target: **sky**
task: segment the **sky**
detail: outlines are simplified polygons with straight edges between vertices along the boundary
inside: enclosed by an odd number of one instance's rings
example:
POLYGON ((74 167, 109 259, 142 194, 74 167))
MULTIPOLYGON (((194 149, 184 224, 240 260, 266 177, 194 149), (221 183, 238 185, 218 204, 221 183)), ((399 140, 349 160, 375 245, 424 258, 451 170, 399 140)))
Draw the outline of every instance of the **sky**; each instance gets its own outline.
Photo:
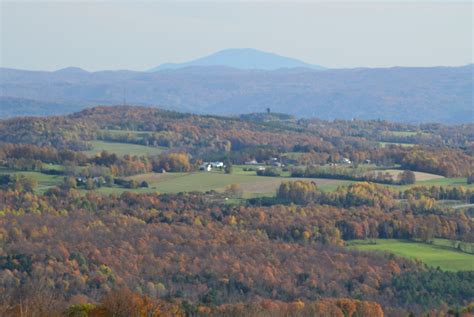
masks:
POLYGON ((53 2, 37 1, 0 1, 1 21, 0 63, 2 67, 37 70, 55 70, 71 66, 79 67, 91 71, 110 69, 146 70, 166 62, 184 62, 227 48, 254 48, 302 60, 306 62, 332 68, 411 66, 455 66, 473 63, 473 6, 472 2, 432 1, 411 2, 377 1, 361 2, 357 1, 337 2, 227 1, 211 2, 189 1, 83 1, 65 0, 53 2))

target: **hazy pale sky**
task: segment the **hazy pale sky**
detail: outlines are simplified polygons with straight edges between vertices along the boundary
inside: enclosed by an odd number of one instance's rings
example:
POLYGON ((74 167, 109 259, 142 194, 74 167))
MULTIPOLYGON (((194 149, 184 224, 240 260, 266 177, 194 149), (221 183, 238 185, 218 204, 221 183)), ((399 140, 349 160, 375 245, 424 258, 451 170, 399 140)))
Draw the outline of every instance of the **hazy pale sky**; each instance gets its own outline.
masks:
POLYGON ((271 1, 249 2, 228 1, 208 2, 104 1, 100 2, 68 1, 45 2, 41 1, 1 1, 1 35, 0 58, 2 67, 42 70, 53 70, 70 66, 77 66, 87 70, 122 69, 145 70, 166 62, 183 62, 206 55, 225 48, 254 48, 300 59, 306 62, 334 68, 408 66, 463 65, 473 62, 473 6, 471 2, 389 1, 355 2, 275 2, 271 1))

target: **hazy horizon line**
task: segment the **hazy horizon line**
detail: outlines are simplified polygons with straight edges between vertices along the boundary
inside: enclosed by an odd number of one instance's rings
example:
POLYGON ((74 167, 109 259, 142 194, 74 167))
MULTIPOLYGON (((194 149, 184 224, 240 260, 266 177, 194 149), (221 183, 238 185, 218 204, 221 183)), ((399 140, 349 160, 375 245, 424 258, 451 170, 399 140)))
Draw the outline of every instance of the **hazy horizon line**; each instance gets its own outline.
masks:
MULTIPOLYGON (((189 63, 200 59, 205 58, 224 51, 235 50, 253 50, 262 53, 266 53, 278 56, 284 58, 292 59, 309 65, 310 66, 320 66, 324 68, 319 70, 308 67, 284 67, 273 70, 294 69, 299 68, 317 71, 334 70, 363 69, 379 69, 402 68, 428 68, 451 67, 464 67, 474 64, 474 60, 469 63, 445 65, 441 64, 425 65, 415 66, 417 65, 400 65, 396 64, 388 66, 366 66, 342 67, 329 67, 320 64, 316 65, 293 56, 286 56, 273 51, 267 51, 252 47, 229 47, 217 50, 207 54, 183 61, 169 61, 162 63, 153 65, 143 69, 113 68, 102 68, 93 70, 73 64, 58 68, 28 68, 4 66, 0 64, 0 69, 8 69, 26 71, 51 72, 57 72, 69 69, 77 69, 89 73, 112 71, 150 72, 154 68, 168 64, 173 64, 177 65, 189 63)), ((261 68, 255 68, 243 69, 222 64, 217 64, 215 65, 193 65, 185 66, 174 69, 166 69, 153 71, 153 72, 160 71, 178 70, 187 68, 200 67, 214 67, 231 68, 239 70, 265 70, 261 68)))

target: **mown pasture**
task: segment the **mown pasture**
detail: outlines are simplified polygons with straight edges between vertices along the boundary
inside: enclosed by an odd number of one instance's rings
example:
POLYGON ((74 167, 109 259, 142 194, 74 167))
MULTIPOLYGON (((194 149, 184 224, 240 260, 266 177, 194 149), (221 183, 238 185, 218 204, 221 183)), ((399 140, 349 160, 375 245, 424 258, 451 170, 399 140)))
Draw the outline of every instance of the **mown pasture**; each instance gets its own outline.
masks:
POLYGON ((120 156, 127 155, 135 155, 139 156, 146 155, 157 155, 167 149, 163 147, 153 147, 136 144, 113 142, 95 140, 90 142, 93 149, 83 152, 89 155, 95 155, 103 151, 106 151, 110 153, 114 153, 120 156))
POLYGON ((439 267, 444 270, 451 271, 463 271, 474 270, 474 254, 465 253, 453 247, 453 243, 449 240, 441 239, 435 239, 432 244, 404 240, 382 239, 378 239, 373 242, 362 240, 354 240, 347 243, 348 247, 364 251, 387 252, 400 256, 416 259, 421 261, 427 265, 435 268, 439 267))
MULTIPOLYGON (((244 172, 243 171, 230 174, 226 174, 222 172, 202 172, 180 173, 166 173, 162 174, 154 173, 141 174, 126 178, 140 182, 145 181, 149 184, 149 188, 140 188, 130 190, 136 192, 150 192, 171 193, 197 191, 207 191, 211 190, 224 191, 226 187, 232 184, 239 184, 242 190, 244 197, 266 196, 270 196, 274 195, 278 187, 283 181, 296 180, 300 178, 280 177, 267 177, 255 175, 255 172, 244 172)), ((346 185, 351 182, 346 181, 322 179, 312 179, 322 190, 333 190, 338 186, 346 185)), ((99 192, 109 193, 113 192, 117 193, 128 189, 112 187, 114 188, 101 188, 99 192)), ((307 181, 310 179, 303 179, 307 181)))

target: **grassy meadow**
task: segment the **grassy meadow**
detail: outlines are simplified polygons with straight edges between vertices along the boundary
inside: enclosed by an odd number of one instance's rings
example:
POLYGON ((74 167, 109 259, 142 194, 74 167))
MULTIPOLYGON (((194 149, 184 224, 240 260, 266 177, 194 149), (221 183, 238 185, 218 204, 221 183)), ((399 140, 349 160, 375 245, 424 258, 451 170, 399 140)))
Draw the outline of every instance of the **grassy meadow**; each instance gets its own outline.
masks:
POLYGON ((414 146, 414 144, 408 143, 403 143, 387 142, 379 142, 379 144, 382 148, 383 147, 390 145, 396 145, 404 147, 410 147, 414 146))
POLYGON ((96 140, 89 142, 93 145, 93 149, 83 152, 89 155, 95 155, 100 152, 105 150, 111 153, 115 153, 120 156, 127 155, 138 155, 136 156, 145 155, 157 155, 167 148, 161 147, 150 147, 142 145, 126 143, 111 142, 96 140))
MULTIPOLYGON (((116 187, 109 188, 103 187, 97 191, 104 193, 119 193, 127 190, 135 192, 151 192, 170 193, 213 190, 220 191, 224 191, 226 187, 232 184, 240 184, 244 197, 267 196, 273 196, 281 182, 291 180, 296 180, 300 178, 280 177, 270 177, 258 176, 253 172, 237 171, 232 174, 226 174, 222 172, 202 172, 180 173, 167 173, 163 174, 151 173, 137 175, 126 178, 129 180, 145 181, 149 184, 149 188, 128 189, 116 187)), ((342 185, 346 185, 351 182, 347 181, 322 179, 312 179, 322 190, 333 190, 342 185)))
POLYGON ((126 130, 106 129, 101 129, 100 132, 106 133, 112 135, 121 135, 119 136, 126 135, 131 135, 135 137, 142 137, 147 136, 153 133, 157 133, 156 132, 150 131, 146 131, 126 130))
MULTIPOLYGON (((434 181, 441 180, 439 179, 444 179, 444 176, 439 175, 435 174, 420 172, 414 172, 416 179, 417 182, 434 181)), ((403 170, 397 169, 384 169, 380 170, 373 170, 377 172, 382 172, 391 174, 394 179, 396 179, 403 170)))
POLYGON ((32 171, 18 171, 0 167, 0 174, 20 174, 37 181, 38 185, 36 189, 38 192, 42 193, 48 190, 49 188, 57 186, 63 182, 64 176, 60 175, 53 175, 45 174, 40 172, 32 171))
POLYGON ((463 271, 474 270, 474 255, 460 251, 454 248, 449 240, 441 239, 435 239, 433 244, 403 240, 381 239, 377 239, 374 244, 368 242, 363 240, 355 240, 347 243, 348 247, 363 251, 389 252, 398 256, 411 258, 419 260, 431 267, 439 267, 444 270, 451 271, 463 271))
POLYGON ((463 186, 469 188, 474 188, 474 184, 467 184, 467 178, 461 178, 463 177, 459 178, 442 178, 427 180, 416 182, 420 185, 431 186, 435 185, 438 186, 463 186))
POLYGON ((389 131, 389 134, 396 135, 394 136, 399 136, 403 137, 417 135, 418 132, 414 131, 389 131))

